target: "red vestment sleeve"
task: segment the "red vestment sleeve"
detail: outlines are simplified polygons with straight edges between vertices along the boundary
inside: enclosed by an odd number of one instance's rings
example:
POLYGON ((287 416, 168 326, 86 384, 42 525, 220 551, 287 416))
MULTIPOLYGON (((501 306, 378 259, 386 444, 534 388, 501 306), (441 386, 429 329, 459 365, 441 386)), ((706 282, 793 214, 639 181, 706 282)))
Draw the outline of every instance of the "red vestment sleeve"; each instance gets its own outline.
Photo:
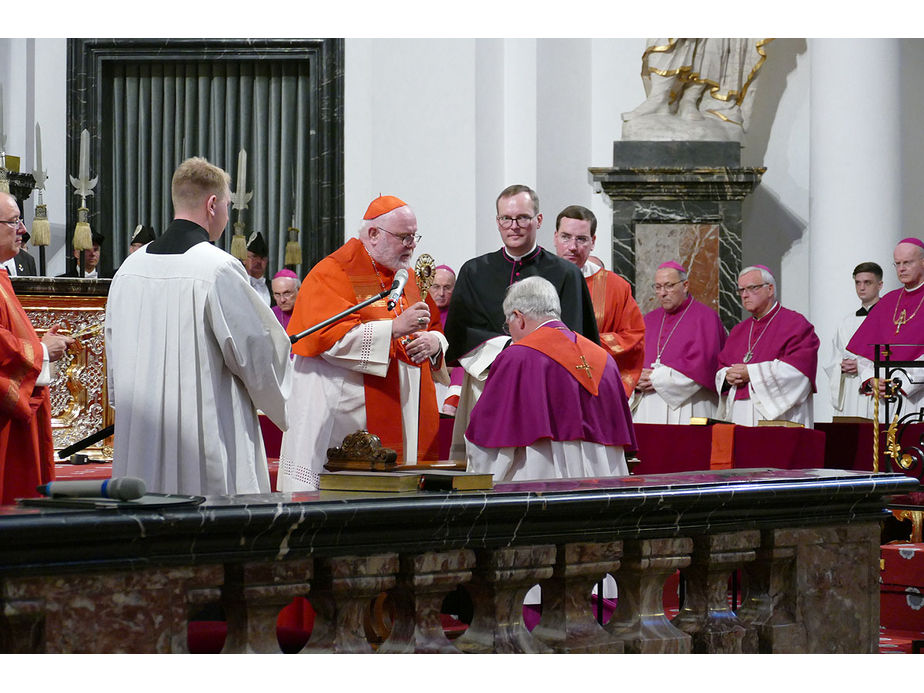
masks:
POLYGON ((645 326, 642 314, 631 293, 631 287, 627 281, 615 273, 602 269, 587 279, 599 331, 601 345, 605 347, 615 359, 626 394, 630 396, 639 380, 644 361, 645 351, 644 340, 645 326))

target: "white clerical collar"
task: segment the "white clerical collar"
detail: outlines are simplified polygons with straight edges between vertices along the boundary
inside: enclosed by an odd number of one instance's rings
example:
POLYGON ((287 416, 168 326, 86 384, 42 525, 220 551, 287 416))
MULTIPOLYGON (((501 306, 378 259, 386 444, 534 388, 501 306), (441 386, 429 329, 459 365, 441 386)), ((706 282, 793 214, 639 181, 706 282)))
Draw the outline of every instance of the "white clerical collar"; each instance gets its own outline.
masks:
POLYGON ((535 242, 534 241, 534 245, 526 252, 519 255, 513 255, 505 246, 504 250, 509 257, 514 260, 517 261, 529 255, 535 251, 539 243, 535 242))
POLYGON ((582 275, 586 278, 591 276, 597 273, 602 267, 589 260, 581 267, 582 275))
POLYGON ((773 305, 764 315, 759 317, 755 316, 752 318, 757 322, 763 320, 769 316, 779 307, 781 307, 778 301, 775 301, 773 305))
POLYGON ((910 293, 915 291, 923 286, 924 286, 924 281, 923 281, 913 288, 911 288, 903 287, 905 291, 910 293))
POLYGON ((98 272, 96 268, 94 270, 89 272, 85 271, 84 278, 98 278, 98 272))
POLYGON ((6 270, 9 276, 13 277, 18 276, 15 265, 15 257, 1 264, 2 268, 6 270))

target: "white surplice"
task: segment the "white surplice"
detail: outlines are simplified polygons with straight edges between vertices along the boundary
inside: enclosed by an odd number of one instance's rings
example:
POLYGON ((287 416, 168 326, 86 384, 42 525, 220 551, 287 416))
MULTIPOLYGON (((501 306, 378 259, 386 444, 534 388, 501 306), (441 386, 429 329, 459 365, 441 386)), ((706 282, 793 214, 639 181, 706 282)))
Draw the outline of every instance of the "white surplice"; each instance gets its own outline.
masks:
POLYGON ((634 391, 630 405, 633 412, 633 423, 658 424, 689 424, 691 417, 715 417, 717 404, 717 395, 679 371, 668 366, 661 364, 651 369, 650 380, 656 391, 644 393, 634 391))
POLYGON ((583 440, 559 441, 543 438, 528 446, 496 448, 487 448, 472 443, 466 439, 467 453, 467 472, 492 473, 495 482, 569 478, 627 476, 628 471, 623 448, 619 446, 609 446, 583 440))
POLYGON ((459 358, 460 367, 464 368, 464 376, 460 394, 460 398, 455 416, 450 453, 450 460, 465 460, 467 455, 467 442, 464 435, 473 409, 481 395, 492 364, 496 358, 511 341, 510 336, 498 336, 488 340, 459 358))
POLYGON ((113 475, 143 478, 149 492, 207 495, 266 493, 271 491, 266 456, 257 412, 260 408, 282 431, 288 427, 286 404, 292 382, 289 339, 269 307, 252 291, 241 261, 204 241, 179 254, 148 254, 145 247, 126 258, 112 282, 107 303, 105 329, 109 399, 116 412, 113 475))
MULTIPOLYGON (((734 400, 737 388, 733 387, 721 398, 717 413, 718 418, 740 425, 755 426, 761 420, 782 420, 800 423, 809 429, 814 425, 811 381, 795 367, 778 359, 747 364, 750 399, 734 400)), ((716 373, 716 386, 720 393, 729 367, 723 367, 716 373)))
MULTIPOLYGON (((830 400, 837 416, 855 416, 873 419, 873 405, 871 397, 862 395, 859 391, 862 380, 859 373, 849 374, 841 372, 841 361, 846 358, 858 359, 857 355, 847 351, 846 346, 866 317, 852 313, 843 318, 840 322, 831 343, 831 351, 823 367, 829 379, 830 400)), ((884 422, 884 408, 880 406, 880 420, 884 422)))
MULTIPOLYGON (((363 323, 355 327, 319 357, 306 357, 296 354, 294 361, 294 376, 290 412, 290 426, 282 438, 277 486, 279 491, 316 490, 328 448, 339 446, 347 435, 366 428, 364 375, 385 377, 389 368, 392 320, 377 320, 363 323)), ((403 442, 406 459, 401 462, 416 463, 418 455, 418 430, 421 369, 398 360, 403 442)), ((430 362, 435 365, 440 362, 448 346, 443 334, 433 331, 440 338, 441 352, 430 362)), ((448 373, 444 363, 441 369, 433 371, 433 377, 448 383, 448 373)))

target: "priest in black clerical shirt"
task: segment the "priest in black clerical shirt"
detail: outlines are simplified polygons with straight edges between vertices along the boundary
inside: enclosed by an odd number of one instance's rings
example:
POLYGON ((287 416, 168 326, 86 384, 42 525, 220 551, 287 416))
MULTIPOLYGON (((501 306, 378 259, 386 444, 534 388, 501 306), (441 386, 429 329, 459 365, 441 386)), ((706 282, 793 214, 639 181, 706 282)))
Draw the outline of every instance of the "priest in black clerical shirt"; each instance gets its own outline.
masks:
POLYGON ((560 296, 562 321, 573 330, 599 344, 599 338, 592 302, 585 280, 575 265, 540 247, 535 240, 542 221, 537 194, 525 185, 513 185, 502 191, 497 199, 497 222, 503 245, 501 249, 467 261, 459 272, 450 305, 445 334, 449 344, 447 355, 448 365, 461 365, 466 371, 454 425, 451 459, 465 459, 464 434, 469 415, 482 390, 492 361, 511 340, 505 332, 507 317, 503 314, 502 303, 508 286, 528 276, 541 276, 552 283, 560 296))

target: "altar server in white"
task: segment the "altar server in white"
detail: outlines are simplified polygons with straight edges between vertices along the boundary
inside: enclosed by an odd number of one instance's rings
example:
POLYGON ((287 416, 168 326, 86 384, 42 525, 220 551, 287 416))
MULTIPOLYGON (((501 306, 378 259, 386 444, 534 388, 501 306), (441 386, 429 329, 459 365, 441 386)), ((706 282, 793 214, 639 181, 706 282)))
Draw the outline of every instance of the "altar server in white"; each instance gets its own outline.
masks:
MULTIPOLYGON (((857 355, 847 351, 847 345, 866 317, 871 308, 879 301, 883 274, 881 266, 874 262, 864 262, 856 266, 853 272, 856 293, 862 304, 860 308, 846 316, 839 323, 835 334, 832 340, 831 351, 825 363, 824 368, 829 380, 831 402, 837 416, 853 416, 873 419, 873 403, 871 398, 860 393, 861 382, 859 378, 857 355)), ((879 417, 884 417, 884 407, 879 417)))
POLYGON ((230 191, 228 174, 198 156, 182 163, 173 175, 172 190, 175 219, 158 239, 126 258, 113 281, 108 298, 105 326, 109 397, 115 412, 113 475, 143 478, 149 492, 208 495, 268 493, 272 490, 257 412, 258 408, 284 431, 288 426, 286 406, 291 384, 290 340, 271 310, 249 286, 246 272, 238 259, 210 244, 222 235, 229 218, 230 191))

